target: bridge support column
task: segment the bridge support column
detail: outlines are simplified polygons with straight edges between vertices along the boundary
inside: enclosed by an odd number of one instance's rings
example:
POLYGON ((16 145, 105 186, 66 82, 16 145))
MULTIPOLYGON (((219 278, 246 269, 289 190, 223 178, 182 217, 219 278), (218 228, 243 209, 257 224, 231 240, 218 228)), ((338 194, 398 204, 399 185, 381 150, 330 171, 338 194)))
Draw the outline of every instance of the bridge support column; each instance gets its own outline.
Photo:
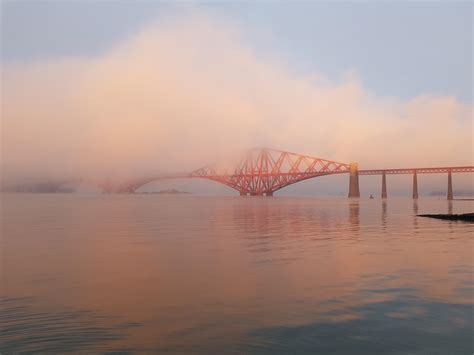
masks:
POLYGON ((453 196, 452 181, 452 173, 450 169, 448 172, 448 185, 447 200, 453 200, 453 196))
POLYGON ((265 196, 272 197, 273 196, 273 192, 271 191, 268 192, 267 193, 266 191, 265 196))
POLYGON ((387 194, 386 179, 386 175, 385 170, 382 174, 382 187, 381 198, 383 199, 387 199, 387 194))
POLYGON ((240 196, 247 196, 247 192, 243 191, 240 191, 240 196))
POLYGON ((414 199, 418 199, 418 192, 417 177, 417 173, 415 169, 413 176, 413 189, 412 198, 414 199))
POLYGON ((351 163, 350 166, 349 190, 348 197, 351 198, 359 198, 360 196, 359 186, 358 165, 357 163, 351 163))

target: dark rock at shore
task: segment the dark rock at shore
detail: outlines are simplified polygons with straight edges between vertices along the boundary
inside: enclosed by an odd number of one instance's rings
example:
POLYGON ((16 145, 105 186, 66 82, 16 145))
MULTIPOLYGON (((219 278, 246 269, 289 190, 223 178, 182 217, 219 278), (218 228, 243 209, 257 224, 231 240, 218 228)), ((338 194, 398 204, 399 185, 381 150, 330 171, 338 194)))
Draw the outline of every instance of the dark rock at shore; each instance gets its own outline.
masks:
POLYGON ((474 213, 466 213, 464 214, 427 214, 417 215, 417 216, 422 217, 435 218, 435 219, 452 220, 463 221, 474 222, 474 213))

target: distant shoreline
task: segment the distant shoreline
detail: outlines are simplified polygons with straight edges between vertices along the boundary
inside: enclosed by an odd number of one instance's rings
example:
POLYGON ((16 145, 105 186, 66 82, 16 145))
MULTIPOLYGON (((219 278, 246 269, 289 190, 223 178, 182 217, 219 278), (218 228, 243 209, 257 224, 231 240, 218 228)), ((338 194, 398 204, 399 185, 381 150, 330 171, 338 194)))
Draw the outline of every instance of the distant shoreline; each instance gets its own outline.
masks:
POLYGON ((134 194, 161 194, 172 195, 187 194, 191 194, 190 192, 177 190, 175 189, 168 189, 164 190, 155 191, 147 192, 139 192, 134 194))

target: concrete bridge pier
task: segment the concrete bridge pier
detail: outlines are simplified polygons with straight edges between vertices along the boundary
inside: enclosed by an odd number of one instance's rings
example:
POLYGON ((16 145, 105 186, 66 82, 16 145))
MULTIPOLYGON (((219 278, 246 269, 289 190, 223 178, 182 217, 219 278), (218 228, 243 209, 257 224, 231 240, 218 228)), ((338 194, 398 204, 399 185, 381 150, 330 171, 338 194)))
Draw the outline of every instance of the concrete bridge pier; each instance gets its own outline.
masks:
POLYGON ((450 169, 448 172, 448 185, 447 200, 453 200, 453 196, 452 179, 452 173, 450 169))
POLYGON ((386 174, 384 171, 382 174, 382 187, 381 198, 383 199, 387 199, 387 195, 386 178, 386 174))
POLYGON ((350 166, 349 190, 348 197, 351 198, 359 198, 360 196, 359 186, 358 165, 357 163, 351 163, 350 166))
POLYGON ((274 196, 273 195, 273 192, 271 191, 267 191, 265 194, 265 196, 270 197, 274 196))
POLYGON ((417 198, 418 200, 418 192, 417 177, 417 173, 418 172, 414 171, 413 178, 413 189, 412 198, 416 200, 417 198))
POLYGON ((247 196, 247 192, 243 191, 240 191, 240 196, 247 196))

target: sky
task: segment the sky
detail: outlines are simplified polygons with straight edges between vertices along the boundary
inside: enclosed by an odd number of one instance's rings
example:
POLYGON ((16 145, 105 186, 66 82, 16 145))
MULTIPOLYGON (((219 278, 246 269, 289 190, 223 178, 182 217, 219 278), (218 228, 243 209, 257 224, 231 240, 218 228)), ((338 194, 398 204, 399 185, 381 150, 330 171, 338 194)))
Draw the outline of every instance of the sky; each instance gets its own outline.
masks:
MULTIPOLYGON (((1 8, 2 120, 2 178, 7 180, 30 176, 104 176, 120 178, 160 171, 184 170, 221 159, 235 151, 262 145, 345 162, 358 161, 361 168, 445 165, 472 165, 472 106, 473 2, 314 2, 270 2, 44 1, 3 1, 1 8)), ((463 188, 472 186, 471 179, 461 178, 463 188)))

